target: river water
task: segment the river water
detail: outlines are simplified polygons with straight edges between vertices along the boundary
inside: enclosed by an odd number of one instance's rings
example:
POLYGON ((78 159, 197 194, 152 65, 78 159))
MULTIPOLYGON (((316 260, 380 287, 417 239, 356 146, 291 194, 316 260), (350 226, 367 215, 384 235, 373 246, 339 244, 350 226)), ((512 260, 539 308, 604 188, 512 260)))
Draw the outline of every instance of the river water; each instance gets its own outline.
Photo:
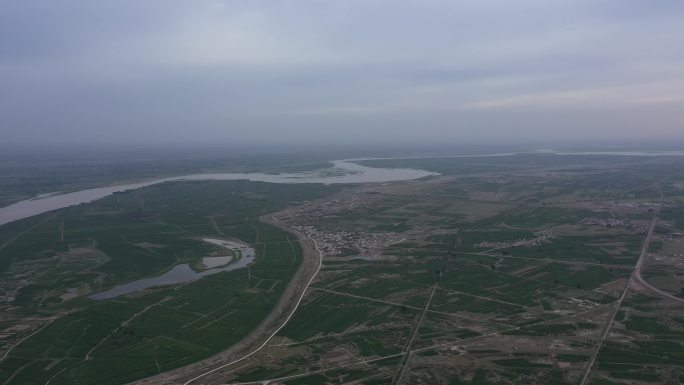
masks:
MULTIPOLYGON (((410 169, 394 169, 366 167, 349 161, 334 161, 332 167, 308 172, 279 174, 249 173, 227 173, 197 174, 151 180, 144 182, 125 184, 96 188, 61 194, 57 192, 42 194, 32 199, 22 201, 0 208, 0 225, 58 209, 94 201, 118 192, 136 189, 170 181, 225 180, 245 180, 276 183, 321 183, 325 184, 383 182, 410 180, 439 174, 422 170, 410 169)), ((206 269, 202 271, 194 271, 187 263, 174 266, 165 273, 158 276, 140 279, 116 286, 108 290, 92 294, 88 298, 102 300, 136 292, 152 287, 190 282, 212 274, 244 268, 255 259, 255 250, 249 246, 238 242, 219 239, 207 238, 202 241, 227 249, 233 252, 231 256, 204 257, 202 263, 206 269)))
POLYGON ((346 161, 333 161, 333 167, 308 172, 277 174, 251 173, 219 173, 197 174, 158 179, 144 182, 109 186, 84 190, 62 194, 54 193, 44 194, 35 198, 18 202, 8 206, 0 208, 0 225, 8 223, 50 211, 93 201, 121 191, 132 190, 165 182, 173 181, 220 180, 245 180, 276 183, 320 183, 327 184, 350 183, 385 182, 417 179, 439 174, 423 170, 411 169, 401 169, 373 168, 346 161))
MULTIPOLYGON (((189 264, 180 264, 175 266, 165 273, 155 277, 145 278, 119 285, 107 290, 90 295, 88 298, 98 300, 108 299, 140 291, 151 287, 178 284, 194 281, 203 277, 226 271, 230 271, 242 268, 253 262, 256 254, 253 248, 245 244, 233 241, 215 239, 211 238, 207 238, 202 241, 231 250, 234 255, 236 260, 231 263, 197 272, 192 269, 189 264)), ((215 259, 220 258, 222 262, 228 257, 207 257, 203 259, 203 264, 208 267, 214 265, 215 259)))
MULTIPOLYGON (((83 190, 64 194, 54 193, 43 194, 37 197, 0 208, 0 225, 36 215, 57 209, 94 201, 120 191, 131 190, 169 181, 198 180, 245 180, 278 183, 321 183, 325 184, 348 183, 387 182, 393 181, 412 180, 440 174, 423 170, 395 168, 396 169, 366 167, 352 161, 390 159, 419 159, 424 157, 393 158, 369 158, 351 159, 334 161, 332 167, 308 172, 277 174, 251 173, 217 173, 197 174, 158 179, 144 182, 118 185, 83 190)), ((521 154, 541 154, 586 156, 590 155, 619 156, 684 156, 684 151, 603 151, 565 152, 546 149, 527 152, 510 152, 504 153, 442 156, 427 156, 423 158, 455 158, 500 157, 513 156, 521 154)))

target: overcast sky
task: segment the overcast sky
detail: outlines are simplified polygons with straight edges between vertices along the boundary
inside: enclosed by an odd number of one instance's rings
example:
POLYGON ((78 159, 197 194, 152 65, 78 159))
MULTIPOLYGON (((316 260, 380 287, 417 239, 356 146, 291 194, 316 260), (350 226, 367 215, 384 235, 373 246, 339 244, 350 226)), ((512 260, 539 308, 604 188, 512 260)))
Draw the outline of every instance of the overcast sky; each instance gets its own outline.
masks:
POLYGON ((73 143, 179 142, 244 143, 364 141, 405 142, 485 141, 491 139, 684 139, 684 0, 409 0, 313 0, 185 0, 1 0, 0 5, 0 131, 6 143, 73 143))

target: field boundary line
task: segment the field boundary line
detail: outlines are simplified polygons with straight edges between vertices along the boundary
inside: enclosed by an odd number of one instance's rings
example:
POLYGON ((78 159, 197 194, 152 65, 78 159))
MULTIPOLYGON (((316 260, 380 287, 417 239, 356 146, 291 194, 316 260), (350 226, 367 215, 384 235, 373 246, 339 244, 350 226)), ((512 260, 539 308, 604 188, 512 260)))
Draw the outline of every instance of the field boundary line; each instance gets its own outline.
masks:
POLYGON ((0 358, 0 362, 4 361, 8 356, 12 350, 33 336, 41 331, 53 322, 60 318, 61 317, 57 317, 50 320, 44 325, 32 333, 26 336, 20 340, 6 351, 2 358, 0 358))
MULTIPOLYGON (((320 250, 316 241, 308 235, 305 236, 313 242, 315 249, 318 254, 318 265, 316 270, 307 283, 303 290, 294 307, 288 316, 280 326, 258 347, 253 351, 242 357, 205 372, 183 383, 183 385, 188 385, 204 377, 234 364, 242 361, 261 351, 282 328, 288 323, 295 313, 304 297, 309 287, 318 274, 322 266, 323 255, 321 250, 320 250)), ((271 216, 272 220, 277 221, 275 217, 271 216)))
MULTIPOLYGON (((598 343, 589 363, 588 363, 581 381, 578 385, 585 385, 589 378, 603 344, 609 334, 617 314, 632 284, 635 280, 642 282, 640 274, 641 267, 645 258, 648 253, 648 250, 653 233, 658 222, 658 209, 654 210, 655 211, 648 231, 642 246, 641 252, 633 271, 628 280, 622 294, 615 307, 598 343)), ((662 204, 663 196, 661 192, 659 203, 659 207, 662 204)))

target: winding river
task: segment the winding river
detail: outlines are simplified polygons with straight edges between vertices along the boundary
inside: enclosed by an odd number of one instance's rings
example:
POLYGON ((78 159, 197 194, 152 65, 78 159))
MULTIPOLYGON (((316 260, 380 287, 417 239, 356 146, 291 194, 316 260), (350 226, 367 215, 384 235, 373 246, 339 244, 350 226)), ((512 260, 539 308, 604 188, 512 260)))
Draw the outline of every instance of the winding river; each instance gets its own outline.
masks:
MULTIPOLYGON (((366 167, 353 162, 340 160, 332 162, 332 167, 307 172, 276 174, 252 173, 218 173, 196 174, 175 177, 163 178, 136 183, 123 184, 89 189, 66 193, 48 193, 4 207, 0 208, 0 226, 8 223, 58 209, 94 201, 118 192, 137 189, 165 182, 176 181, 220 180, 244 180, 277 183, 321 183, 325 184, 383 182, 411 180, 439 174, 422 170, 412 169, 395 169, 366 167)), ((187 263, 176 265, 161 275, 141 279, 119 285, 107 290, 89 295, 90 299, 99 300, 108 299, 140 291, 152 287, 190 282, 212 274, 244 268, 255 259, 255 250, 248 245, 234 241, 206 238, 203 241, 231 251, 230 255, 203 258, 202 265, 206 268, 201 271, 195 271, 187 263)))
POLYGON ((366 167, 353 162, 340 160, 332 162, 333 167, 307 172, 275 174, 253 173, 217 173, 197 174, 157 179, 143 182, 108 186, 61 194, 57 193, 44 194, 40 196, 0 208, 0 225, 26 218, 54 210, 97 200, 117 192, 132 190, 165 182, 174 181, 221 180, 244 180, 277 183, 318 183, 327 184, 385 182, 417 179, 438 174, 433 172, 415 169, 395 169, 366 167))
MULTIPOLYGON (((197 174, 157 179, 143 182, 108 186, 67 193, 48 193, 4 207, 0 208, 0 225, 54 210, 97 200, 117 192, 132 190, 165 182, 176 181, 220 180, 244 180, 277 183, 321 183, 325 184, 385 182, 411 180, 440 174, 419 169, 383 168, 376 168, 360 165, 350 160, 334 161, 332 167, 308 172, 275 174, 253 173, 217 173, 197 174)), ((151 287, 189 282, 212 274, 244 268, 254 260, 256 251, 248 245, 234 241, 206 238, 202 241, 230 250, 232 256, 204 257, 202 262, 206 270, 194 271, 188 263, 176 265, 166 272, 158 276, 140 279, 117 286, 105 291, 92 294, 88 298, 99 300, 112 298, 140 291, 151 287)), ((600 152, 564 153, 547 150, 541 150, 536 153, 549 153, 557 155, 612 155, 635 156, 682 156, 684 152, 679 151, 654 153, 646 152, 600 152)), ((502 153, 497 154, 445 156, 452 157, 512 156, 518 153, 502 153)), ((378 159, 397 159, 395 158, 374 158, 378 159)), ((355 159, 356 161, 369 159, 355 159)))
POLYGON ((585 156, 592 155, 615 156, 684 156, 684 151, 600 151, 566 152, 545 149, 525 152, 512 152, 488 154, 426 156, 422 157, 364 158, 332 161, 333 167, 307 172, 275 174, 253 173, 216 173, 196 174, 158 179, 137 183, 114 185, 105 187, 88 189, 69 193, 48 193, 4 207, 0 207, 0 225, 61 208, 90 202, 107 196, 117 192, 136 189, 169 181, 214 180, 245 180, 275 183, 321 183, 326 184, 384 182, 411 180, 440 174, 433 172, 416 169, 392 168, 377 168, 364 166, 353 162, 364 160, 397 159, 443 158, 503 157, 512 156, 522 154, 540 154, 585 156))
POLYGON ((165 273, 158 276, 136 280, 116 286, 108 290, 92 294, 88 298, 96 300, 101 300, 113 298, 123 295, 136 292, 153 287, 191 282, 206 276, 226 271, 230 271, 243 268, 254 261, 256 254, 255 250, 248 245, 234 241, 224 240, 210 238, 206 238, 202 241, 230 250, 236 257, 207 257, 203 258, 202 264, 209 268, 202 271, 194 271, 188 263, 176 265, 165 273), (219 260, 220 266, 212 267, 217 260, 219 260))

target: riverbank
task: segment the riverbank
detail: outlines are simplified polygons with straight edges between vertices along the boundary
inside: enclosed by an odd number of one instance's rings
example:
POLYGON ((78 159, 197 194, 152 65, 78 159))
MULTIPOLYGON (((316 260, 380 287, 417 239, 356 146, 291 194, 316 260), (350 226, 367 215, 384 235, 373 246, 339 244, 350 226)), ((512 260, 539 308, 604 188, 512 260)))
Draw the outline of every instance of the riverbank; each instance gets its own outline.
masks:
POLYGON ((116 193, 120 193, 166 182, 202 181, 211 180, 247 180, 257 182, 288 184, 312 183, 331 184, 377 183, 394 181, 420 179, 424 177, 438 175, 437 173, 422 170, 398 168, 374 168, 346 161, 333 161, 333 167, 306 172, 273 174, 259 173, 227 173, 195 174, 150 180, 143 182, 128 184, 121 184, 104 187, 83 190, 62 194, 49 194, 25 200, 0 208, 0 225, 5 224, 54 210, 94 201, 116 193))
POLYGON ((260 217, 259 220, 295 235, 302 250, 302 261, 295 274, 287 286, 277 304, 253 331, 241 341, 224 351, 204 360, 145 379, 129 383, 139 385, 162 385, 172 383, 176 384, 195 383, 207 383, 208 377, 194 383, 193 379, 204 374, 210 375, 214 371, 218 371, 227 364, 243 358, 251 354, 266 343, 286 322, 296 309, 301 298, 318 269, 320 256, 312 241, 303 234, 293 230, 277 219, 277 213, 260 217))

